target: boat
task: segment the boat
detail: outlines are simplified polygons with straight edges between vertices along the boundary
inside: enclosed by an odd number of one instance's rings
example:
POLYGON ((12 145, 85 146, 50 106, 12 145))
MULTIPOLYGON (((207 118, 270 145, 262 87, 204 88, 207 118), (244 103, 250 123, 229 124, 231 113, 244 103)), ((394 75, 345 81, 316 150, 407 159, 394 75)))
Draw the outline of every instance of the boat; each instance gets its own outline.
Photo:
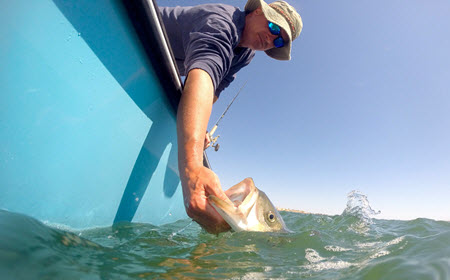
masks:
MULTIPOLYGON (((27 215, 52 225, 61 225, 76 229, 110 226, 120 222, 134 222, 160 225, 186 218, 177 163, 176 110, 182 90, 182 83, 161 21, 155 1, 89 1, 42 0, 38 1, 3 1, 0 5, 3 14, 0 20, 0 33, 2 40, 0 55, 2 63, 1 80, 2 85, 0 119, 0 209, 27 215)), ((205 166, 209 165, 205 153, 205 166)))

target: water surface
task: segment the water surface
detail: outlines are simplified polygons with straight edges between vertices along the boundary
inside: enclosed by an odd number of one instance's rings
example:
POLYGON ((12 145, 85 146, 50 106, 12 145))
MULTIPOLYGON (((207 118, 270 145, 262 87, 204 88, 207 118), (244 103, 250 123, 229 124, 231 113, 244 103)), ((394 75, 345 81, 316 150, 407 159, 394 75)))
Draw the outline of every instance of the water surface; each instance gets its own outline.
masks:
POLYGON ((351 194, 347 208, 342 215, 334 216, 281 212, 286 224, 294 232, 290 233, 274 233, 228 232, 216 236, 205 232, 195 223, 185 219, 159 227, 148 224, 127 223, 111 227, 76 231, 42 223, 27 216, 0 210, 0 274, 3 279, 204 279, 212 278, 231 279, 450 279, 450 222, 419 219, 410 221, 382 220, 371 218, 374 213, 359 194, 351 194))

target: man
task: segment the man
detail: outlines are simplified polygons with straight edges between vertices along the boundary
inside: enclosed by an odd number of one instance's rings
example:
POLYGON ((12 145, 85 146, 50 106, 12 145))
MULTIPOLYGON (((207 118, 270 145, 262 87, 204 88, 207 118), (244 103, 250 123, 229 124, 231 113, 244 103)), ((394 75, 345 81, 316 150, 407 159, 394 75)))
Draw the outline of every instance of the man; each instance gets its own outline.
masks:
POLYGON ((245 12, 231 6, 219 4, 208 4, 192 7, 160 8, 161 13, 177 64, 181 74, 186 76, 184 89, 178 109, 177 118, 179 169, 185 205, 187 214, 196 221, 209 232, 216 233, 228 230, 229 226, 207 201, 207 197, 212 194, 228 201, 226 193, 222 190, 218 177, 214 172, 203 166, 203 151, 207 126, 213 104, 219 96, 222 90, 230 84, 239 70, 250 63, 256 51, 264 51, 270 56, 279 60, 290 60, 291 42, 299 36, 303 25, 300 15, 285 1, 275 1, 269 5, 262 0, 249 0, 245 7, 245 12))

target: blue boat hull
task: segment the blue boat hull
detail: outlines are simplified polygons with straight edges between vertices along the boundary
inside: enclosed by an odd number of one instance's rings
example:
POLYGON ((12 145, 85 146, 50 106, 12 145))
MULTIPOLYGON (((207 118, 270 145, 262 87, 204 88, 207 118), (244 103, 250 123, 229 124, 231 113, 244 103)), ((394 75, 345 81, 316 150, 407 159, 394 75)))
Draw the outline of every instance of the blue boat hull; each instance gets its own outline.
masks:
POLYGON ((135 31, 125 8, 118 1, 1 1, 0 6, 3 15, 0 19, 0 58, 2 62, 0 80, 2 87, 0 102, 0 208, 29 215, 43 221, 78 228, 105 226, 121 221, 143 222, 158 225, 187 217, 184 210, 177 164, 176 119, 175 113, 135 31))

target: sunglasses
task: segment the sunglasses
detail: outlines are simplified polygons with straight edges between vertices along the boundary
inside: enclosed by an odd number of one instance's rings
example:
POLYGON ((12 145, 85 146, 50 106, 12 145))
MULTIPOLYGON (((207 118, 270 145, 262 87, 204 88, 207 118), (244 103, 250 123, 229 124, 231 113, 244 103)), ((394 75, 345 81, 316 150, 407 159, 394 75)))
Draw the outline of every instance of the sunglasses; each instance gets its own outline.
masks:
POLYGON ((281 30, 279 26, 269 21, 268 22, 268 26, 271 33, 271 34, 275 35, 279 35, 273 42, 275 47, 278 48, 279 48, 283 47, 285 43, 281 35, 281 30))

